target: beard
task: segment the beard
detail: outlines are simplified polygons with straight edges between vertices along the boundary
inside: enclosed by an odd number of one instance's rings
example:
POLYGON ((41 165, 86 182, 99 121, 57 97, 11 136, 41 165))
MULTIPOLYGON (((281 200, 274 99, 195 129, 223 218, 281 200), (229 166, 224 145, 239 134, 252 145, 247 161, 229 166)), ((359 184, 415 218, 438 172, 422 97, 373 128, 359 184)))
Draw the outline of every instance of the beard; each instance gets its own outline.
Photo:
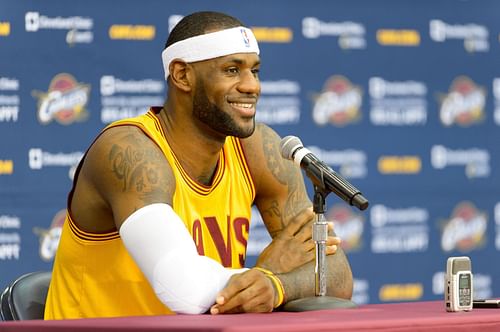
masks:
POLYGON ((193 102, 193 113, 194 117, 215 131, 226 136, 233 136, 241 138, 249 137, 255 131, 255 119, 253 116, 251 128, 245 127, 238 125, 231 115, 225 112, 219 107, 208 99, 205 87, 204 81, 201 81, 196 87, 193 102))

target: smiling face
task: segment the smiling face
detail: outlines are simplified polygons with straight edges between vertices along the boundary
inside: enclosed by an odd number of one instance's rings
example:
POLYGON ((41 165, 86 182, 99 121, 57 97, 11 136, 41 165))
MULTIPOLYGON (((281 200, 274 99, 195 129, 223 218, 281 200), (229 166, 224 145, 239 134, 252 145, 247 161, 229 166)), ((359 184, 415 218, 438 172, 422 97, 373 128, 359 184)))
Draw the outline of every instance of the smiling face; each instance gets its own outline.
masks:
POLYGON ((193 117, 217 133, 224 136, 234 136, 242 138, 250 136, 255 128, 256 103, 260 94, 260 84, 258 75, 260 63, 259 55, 253 53, 238 53, 214 59, 192 63, 196 70, 196 84, 193 97, 193 117))

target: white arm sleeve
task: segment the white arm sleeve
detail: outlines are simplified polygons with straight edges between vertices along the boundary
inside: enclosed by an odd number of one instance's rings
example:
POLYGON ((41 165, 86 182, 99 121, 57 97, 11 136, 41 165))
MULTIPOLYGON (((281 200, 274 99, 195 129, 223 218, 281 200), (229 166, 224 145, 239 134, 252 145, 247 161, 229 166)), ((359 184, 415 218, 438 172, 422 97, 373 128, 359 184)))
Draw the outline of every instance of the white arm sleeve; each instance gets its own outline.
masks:
POLYGON ((248 269, 233 269, 225 268, 213 259, 198 254, 193 240, 181 219, 168 204, 156 203, 141 208, 129 216, 122 225, 119 232, 126 248, 149 281, 159 299, 172 310, 178 313, 200 314, 206 312, 215 301, 217 293, 222 290, 232 275, 246 271, 248 269))

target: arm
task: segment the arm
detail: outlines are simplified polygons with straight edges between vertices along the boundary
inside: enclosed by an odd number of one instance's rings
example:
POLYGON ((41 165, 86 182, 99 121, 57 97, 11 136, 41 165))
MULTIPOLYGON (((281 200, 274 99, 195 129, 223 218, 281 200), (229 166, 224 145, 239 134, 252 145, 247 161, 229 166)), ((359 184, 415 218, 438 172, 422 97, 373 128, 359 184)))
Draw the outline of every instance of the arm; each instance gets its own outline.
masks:
POLYGON ((119 231, 124 245, 148 280, 159 299, 172 310, 181 313, 203 313, 214 303, 217 292, 224 287, 231 276, 242 271, 226 269, 210 258, 198 255, 192 238, 181 220, 171 207, 175 181, 169 165, 158 146, 137 128, 129 126, 111 128, 101 135, 89 151, 78 182, 79 186, 74 198, 75 211, 78 215, 78 219, 87 224, 93 219, 105 222, 110 221, 110 227, 115 226, 119 231), (199 275, 203 275, 203 282, 199 282, 199 275), (86 199, 92 199, 92 202, 82 203, 86 199), (85 197, 86 192, 91 193, 85 197))
MULTIPOLYGON (((273 271, 281 282, 285 291, 285 302, 315 295, 314 252, 314 243, 311 238, 311 228, 314 215, 308 198, 300 169, 291 162, 282 158, 279 152, 279 136, 267 126, 259 125, 251 138, 244 140, 244 148, 255 185, 257 194, 255 200, 267 228, 273 239, 271 243, 259 256, 257 266, 273 271)), ((347 260, 342 250, 336 246, 341 242, 334 234, 327 239, 328 284, 327 289, 328 295, 349 299, 352 295, 352 274, 347 260)), ((245 290, 249 277, 248 273, 232 276, 225 288, 220 292, 216 304, 211 308, 211 313, 231 313, 253 311, 247 300, 252 296, 251 292, 245 290)), ((277 286, 274 290, 276 304, 277 286)))
MULTIPOLYGON (((256 173, 256 182, 257 192, 256 203, 261 213, 266 226, 274 240, 280 236, 297 219, 308 213, 303 210, 310 207, 311 203, 307 196, 303 178, 300 168, 291 162, 282 158, 279 149, 280 137, 267 126, 259 125, 256 138, 252 143, 252 151, 256 151, 252 157, 252 165, 254 158, 260 165, 264 165, 268 167, 260 167, 261 172, 256 173)), ((328 267, 327 284, 328 295, 350 299, 352 295, 352 273, 346 257, 342 249, 338 248, 336 254, 327 256, 328 267)), ((287 273, 278 274, 284 285, 286 296, 286 301, 309 296, 314 296, 314 260, 287 273)), ((268 266, 270 270, 279 273, 273 266, 268 266)), ((310 228, 310 224, 306 224, 310 228)))

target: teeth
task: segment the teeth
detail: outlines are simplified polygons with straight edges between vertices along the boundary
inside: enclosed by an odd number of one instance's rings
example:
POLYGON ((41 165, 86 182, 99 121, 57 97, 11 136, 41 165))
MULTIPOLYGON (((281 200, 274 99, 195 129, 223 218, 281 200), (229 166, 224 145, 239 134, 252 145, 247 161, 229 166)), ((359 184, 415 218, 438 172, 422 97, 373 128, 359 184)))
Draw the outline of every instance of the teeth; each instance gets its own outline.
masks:
POLYGON ((230 103, 233 105, 237 107, 243 108, 247 108, 248 109, 253 107, 253 104, 249 103, 230 103))

